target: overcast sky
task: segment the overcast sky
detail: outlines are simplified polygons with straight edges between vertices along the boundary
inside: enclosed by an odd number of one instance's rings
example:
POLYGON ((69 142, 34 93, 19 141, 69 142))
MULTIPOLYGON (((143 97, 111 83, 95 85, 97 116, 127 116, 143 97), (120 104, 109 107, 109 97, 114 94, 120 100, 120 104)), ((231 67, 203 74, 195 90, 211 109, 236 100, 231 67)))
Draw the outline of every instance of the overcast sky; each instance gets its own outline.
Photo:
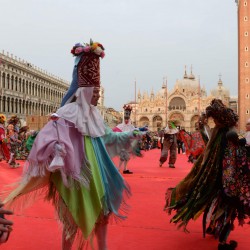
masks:
POLYGON ((185 64, 189 74, 191 65, 193 66, 193 74, 200 77, 201 86, 204 85, 209 95, 211 89, 216 87, 220 73, 225 87, 229 89, 232 96, 237 96, 237 8, 234 0, 177 0, 96 0, 92 1, 78 0, 0 0, 0 50, 6 51, 70 82, 72 73, 74 59, 70 53, 72 46, 78 42, 89 42, 90 38, 103 44, 107 56, 101 62, 101 80, 105 90, 105 106, 121 110, 124 103, 134 100, 135 87, 135 78, 137 83, 137 91, 159 91, 162 85, 163 77, 167 77, 168 87, 171 91, 177 79, 183 78, 185 64))

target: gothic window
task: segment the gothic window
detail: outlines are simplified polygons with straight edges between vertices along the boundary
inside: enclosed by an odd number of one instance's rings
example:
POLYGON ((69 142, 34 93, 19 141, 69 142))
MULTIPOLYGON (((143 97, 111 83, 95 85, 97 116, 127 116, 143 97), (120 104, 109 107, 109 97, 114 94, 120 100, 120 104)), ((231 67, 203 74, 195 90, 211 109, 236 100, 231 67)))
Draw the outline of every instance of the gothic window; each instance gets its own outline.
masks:
POLYGON ((245 51, 248 51, 248 47, 245 47, 245 51))
POLYGON ((7 101, 7 106, 6 111, 9 112, 10 112, 10 98, 8 96, 7 101))
POLYGON ((246 99, 249 99, 249 94, 246 94, 246 99))
POLYGON ((248 36, 248 32, 245 32, 244 35, 247 36, 248 36))
POLYGON ((3 96, 3 108, 2 106, 3 110, 2 108, 3 112, 6 112, 6 98, 7 97, 3 96))
POLYGON ((3 88, 6 88, 5 83, 5 74, 3 72, 2 78, 3 88))
POLYGON ((14 78, 15 77, 11 76, 11 90, 14 90, 14 78))
POLYGON ((160 108, 158 108, 158 111, 160 111, 160 108))
POLYGON ((248 83, 249 83, 249 78, 245 78, 245 82, 248 83))
POLYGON ((245 62, 245 67, 248 67, 248 62, 245 62))
POLYGON ((247 1, 244 1, 244 6, 247 6, 247 1))
POLYGON ((19 78, 15 77, 15 82, 14 87, 15 89, 13 90, 18 91, 18 79, 19 78))
POLYGON ((25 93, 25 80, 23 78, 22 87, 22 92, 25 93))
POLYGON ((246 15, 244 18, 244 21, 248 21, 248 17, 246 15))
POLYGON ((21 83, 22 85, 21 80, 21 78, 19 78, 18 85, 18 91, 21 92, 22 92, 21 83))
POLYGON ((25 88, 25 93, 28 94, 28 81, 26 81, 25 88))
POLYGON ((31 90, 32 90, 31 86, 31 82, 29 82, 28 89, 28 94, 31 95, 31 90))
POLYGON ((34 83, 32 83, 32 95, 34 95, 34 83))
POLYGON ((7 78, 7 89, 10 89, 10 77, 8 73, 7 78))
POLYGON ((177 109, 176 107, 178 107, 178 109, 184 110, 186 109, 186 104, 183 98, 179 97, 175 97, 170 101, 169 105, 169 109, 171 110, 173 109, 177 109))
POLYGON ((246 114, 249 114, 249 110, 246 110, 246 114))

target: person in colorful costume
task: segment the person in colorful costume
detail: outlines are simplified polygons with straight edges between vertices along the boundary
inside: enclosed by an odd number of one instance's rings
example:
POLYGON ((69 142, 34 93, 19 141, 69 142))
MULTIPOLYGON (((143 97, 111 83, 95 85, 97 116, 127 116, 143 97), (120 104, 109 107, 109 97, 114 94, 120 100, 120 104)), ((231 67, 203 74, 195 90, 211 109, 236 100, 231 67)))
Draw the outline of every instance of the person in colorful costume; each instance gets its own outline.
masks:
POLYGON ((246 131, 245 136, 247 145, 249 145, 250 147, 250 119, 248 119, 246 123, 246 131))
POLYGON ((10 167, 13 168, 17 168, 21 165, 17 162, 16 162, 18 151, 20 147, 21 143, 21 142, 19 139, 17 131, 16 131, 14 126, 11 122, 7 127, 7 135, 6 133, 7 140, 7 144, 9 148, 10 154, 10 158, 8 162, 10 167))
POLYGON ((250 201, 249 191, 250 189, 249 175, 250 171, 250 163, 247 158, 245 145, 239 139, 235 127, 239 118, 231 109, 226 107, 220 99, 214 99, 206 109, 206 116, 213 118, 216 125, 209 140, 205 150, 196 162, 188 175, 174 188, 168 188, 166 194, 166 202, 165 209, 168 213, 175 212, 175 214, 170 221, 177 224, 178 228, 183 227, 185 231, 189 221, 197 219, 203 213, 203 236, 210 233, 219 239, 218 249, 235 249, 237 244, 234 240, 227 244, 227 239, 230 232, 234 227, 234 222, 237 217, 240 225, 244 225, 244 218, 249 215, 250 201))
POLYGON ((18 137, 21 142, 18 149, 17 155, 17 159, 20 160, 26 160, 28 155, 28 151, 29 152, 26 147, 26 143, 28 136, 29 127, 27 126, 23 126, 19 129, 18 136, 18 137))
POLYGON ((6 119, 5 115, 1 114, 0 115, 0 161, 2 161, 4 159, 8 162, 10 158, 10 153, 7 145, 6 132, 5 125, 6 119))
POLYGON ((246 123, 246 132, 244 136, 244 137, 246 140, 246 145, 248 152, 249 158, 250 156, 250 119, 248 119, 246 123))
POLYGON ((38 131, 32 130, 28 132, 27 135, 27 140, 25 142, 25 148, 26 148, 29 153, 31 149, 36 137, 39 132, 40 131, 36 130, 38 131))
POLYGON ((18 134, 21 126, 21 124, 20 119, 16 116, 18 115, 12 115, 10 119, 9 119, 7 123, 9 124, 7 125, 12 124, 14 127, 14 129, 18 134))
MULTIPOLYGON (((123 106, 124 112, 124 121, 116 126, 113 130, 115 132, 123 132, 127 131, 127 132, 136 130, 135 129, 135 128, 132 124, 130 118, 131 113, 132 109, 132 106, 128 104, 126 104, 123 106)), ((130 152, 125 148, 123 148, 119 156, 120 156, 120 159, 118 169, 120 170, 123 164, 123 174, 133 174, 133 172, 128 169, 127 168, 128 161, 130 160, 130 156, 131 152, 130 152)))
POLYGON ((207 143, 211 135, 211 131, 208 125, 207 124, 207 119, 205 114, 202 114, 198 122, 195 123, 195 131, 191 133, 187 133, 185 130, 180 130, 179 136, 184 143, 186 149, 186 153, 188 157, 188 162, 194 163, 203 152, 205 149, 207 143))
POLYGON ((55 114, 52 114, 51 119, 37 135, 25 165, 25 174, 21 183, 5 200, 6 205, 16 205, 18 201, 24 201, 25 195, 32 195, 45 194, 45 198, 55 206, 59 218, 63 225, 62 249, 71 249, 74 242, 80 250, 95 234, 99 250, 107 249, 106 235, 107 231, 107 225, 111 216, 120 219, 125 219, 128 206, 124 198, 130 195, 130 189, 110 158, 120 154, 124 144, 126 148, 132 147, 132 142, 138 139, 138 132, 131 131, 129 132, 115 133, 105 125, 103 119, 96 106, 99 98, 100 82, 100 57, 104 57, 104 49, 102 45, 91 41, 89 45, 76 44, 71 51, 74 56, 79 57, 79 63, 74 69, 73 79, 72 83, 78 85, 77 90, 72 92, 73 97, 66 94, 68 97, 64 99, 62 105, 55 114))
POLYGON ((168 125, 164 130, 164 135, 163 148, 161 152, 161 156, 159 161, 159 165, 161 168, 163 164, 167 161, 168 155, 168 150, 170 154, 169 157, 169 167, 171 168, 175 168, 175 164, 177 156, 177 135, 179 131, 177 127, 176 126, 174 121, 170 121, 169 120, 168 125))

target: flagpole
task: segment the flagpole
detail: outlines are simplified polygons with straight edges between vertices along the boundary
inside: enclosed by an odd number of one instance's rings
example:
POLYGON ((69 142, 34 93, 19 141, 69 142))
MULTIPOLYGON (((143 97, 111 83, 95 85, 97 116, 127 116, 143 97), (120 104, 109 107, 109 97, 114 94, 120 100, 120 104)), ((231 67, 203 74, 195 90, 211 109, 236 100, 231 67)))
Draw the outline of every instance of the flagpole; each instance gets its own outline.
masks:
POLYGON ((168 123, 168 116, 167 118, 168 112, 168 105, 167 98, 168 100, 167 93, 167 77, 164 77, 166 88, 165 92, 166 94, 166 127, 168 123))
POLYGON ((135 97, 134 95, 135 101, 135 120, 134 125, 136 128, 136 117, 137 119, 136 115, 137 117, 136 106, 136 78, 135 80, 134 89, 134 93, 135 97))
POLYGON ((200 101, 201 96, 200 81, 200 75, 198 78, 198 112, 200 117, 201 112, 200 108, 201 110, 201 104, 200 103, 201 99, 200 101))

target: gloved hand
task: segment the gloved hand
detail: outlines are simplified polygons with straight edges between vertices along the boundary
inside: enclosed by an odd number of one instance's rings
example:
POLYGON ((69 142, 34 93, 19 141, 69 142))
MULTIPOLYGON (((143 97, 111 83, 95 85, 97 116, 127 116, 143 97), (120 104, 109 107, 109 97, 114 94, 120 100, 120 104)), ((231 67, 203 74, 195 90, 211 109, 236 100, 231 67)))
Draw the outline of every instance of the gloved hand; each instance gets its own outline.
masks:
POLYGON ((148 131, 148 127, 146 126, 144 127, 140 127, 139 130, 142 131, 148 131))
POLYGON ((133 136, 139 139, 140 138, 148 132, 144 131, 146 132, 142 132, 140 131, 135 129, 132 133, 133 133, 133 136))

